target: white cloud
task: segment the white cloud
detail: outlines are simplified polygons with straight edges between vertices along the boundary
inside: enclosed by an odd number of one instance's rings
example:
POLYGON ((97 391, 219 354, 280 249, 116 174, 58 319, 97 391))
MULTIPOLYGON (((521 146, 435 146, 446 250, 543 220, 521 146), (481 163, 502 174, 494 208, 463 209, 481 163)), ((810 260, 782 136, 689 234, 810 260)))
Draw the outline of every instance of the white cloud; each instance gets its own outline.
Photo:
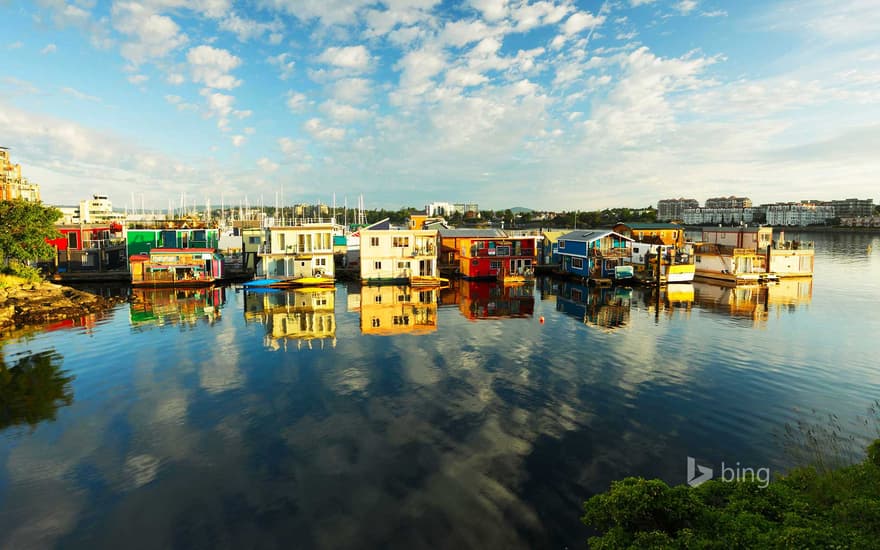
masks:
POLYGON ((477 86, 486 83, 489 79, 481 73, 464 68, 456 67, 446 72, 445 79, 445 83, 455 86, 468 87, 477 86))
POLYGON ((368 69, 371 62, 371 58, 368 50, 362 45, 357 46, 343 47, 329 47, 318 57, 318 61, 335 66, 340 68, 358 71, 364 71, 368 69))
POLYGON ((702 17, 706 17, 710 18, 717 17, 728 17, 728 12, 724 10, 714 10, 712 11, 701 12, 700 15, 702 17))
POLYGON ((684 15, 686 15, 696 9, 699 3, 699 0, 681 0, 674 6, 678 11, 684 15))
POLYGON ((371 81, 361 78, 347 78, 335 81, 333 94, 335 99, 341 102, 352 104, 356 104, 365 102, 369 99, 371 92, 371 81))
POLYGON ((307 98, 304 94, 292 91, 288 91, 286 104, 288 108, 291 112, 298 113, 303 111, 307 104, 307 98))
POLYGON ((252 112, 249 110, 237 110, 233 107, 235 100, 234 96, 229 95, 216 92, 208 88, 204 88, 199 92, 206 100, 208 110, 206 116, 212 116, 218 119, 217 125, 220 130, 225 131, 229 131, 229 117, 235 117, 241 119, 251 116, 252 112))
POLYGON ((49 43, 51 44, 48 44, 42 49, 40 53, 45 55, 46 54, 55 53, 57 50, 57 46, 53 43, 49 43))
POLYGON ((236 13, 231 13, 220 21, 219 28, 235 34, 239 41, 244 42, 261 37, 265 34, 276 35, 280 36, 280 32, 284 27, 280 21, 262 22, 241 18, 236 13))
POLYGON ((239 147, 245 143, 246 139, 247 138, 243 135, 235 135, 231 137, 231 139, 232 145, 235 147, 239 147))
POLYGON ((470 0, 469 3, 475 9, 481 12, 484 18, 489 21, 496 21, 505 18, 508 12, 508 0, 470 0))
POLYGON ((202 83, 211 88, 224 89, 232 89, 240 85, 241 81, 228 74, 241 64, 241 59, 226 50, 203 45, 188 50, 187 56, 193 81, 197 83, 202 83))
POLYGON ((139 74, 128 76, 127 80, 131 83, 135 85, 139 85, 145 83, 150 79, 147 75, 139 74))
POLYGON ((162 58, 188 41, 187 36, 181 32, 179 26, 169 17, 155 13, 137 2, 115 2, 111 11, 114 27, 121 33, 131 37, 131 41, 124 43, 120 51, 121 55, 135 65, 157 58, 162 58))
POLYGON ((288 137, 282 137, 277 140, 278 145, 282 152, 285 156, 290 157, 302 152, 303 146, 302 142, 298 142, 288 137))
POLYGON ((636 7, 643 5, 650 4, 654 3, 657 0, 629 0, 631 6, 636 7))
POLYGON ((7 49, 12 50, 20 49, 24 46, 23 42, 19 41, 15 41, 7 45, 7 49))
POLYGON ((311 118, 304 125, 305 130, 316 139, 323 141, 339 141, 345 138, 346 130, 342 128, 326 127, 319 118, 311 118))
POLYGON ((588 12, 577 12, 569 17, 562 26, 562 29, 565 34, 570 36, 578 33, 586 29, 592 29, 602 24, 605 20, 605 16, 595 16, 588 12))
POLYGON ((533 3, 523 3, 511 9, 511 17, 516 23, 516 30, 519 32, 524 32, 539 26, 556 24, 564 18, 571 10, 571 6, 566 3, 558 4, 547 1, 541 1, 533 3))
POLYGON ((321 104, 319 108, 323 113, 338 122, 345 124, 351 123, 369 118, 369 112, 365 110, 356 108, 346 104, 339 103, 333 100, 328 100, 321 104))
POLYGON ((89 95, 71 87, 64 87, 60 89, 62 92, 75 98, 82 101, 99 102, 102 100, 95 96, 89 95))
POLYGON ((430 87, 432 78, 446 69, 447 63, 445 56, 442 51, 433 49, 422 49, 409 52, 400 59, 394 67, 395 70, 401 71, 400 87, 407 94, 412 94, 416 95, 424 93, 430 87))
POLYGON ((166 78, 166 82, 173 85, 180 85, 185 82, 185 78, 182 74, 178 73, 169 73, 166 78))
POLYGON ((497 32, 493 30, 480 20, 475 20, 469 21, 460 20, 447 22, 439 36, 439 41, 443 44, 447 44, 456 47, 464 46, 470 43, 478 41, 497 32))
POLYGON ((267 60, 270 64, 278 67, 280 72, 279 78, 282 80, 287 80, 293 73, 295 63, 291 58, 290 54, 286 52, 275 56, 268 57, 267 60))
POLYGON ((325 26, 352 24, 356 22, 357 14, 365 7, 376 2, 373 0, 258 0, 258 5, 265 8, 286 13, 306 22, 317 19, 325 26))
POLYGON ((256 129, 252 127, 248 127, 244 128, 244 134, 247 135, 253 135, 256 133, 256 129))
POLYGON ((257 160, 257 164, 264 172, 271 173, 276 171, 279 167, 278 163, 273 162, 265 157, 263 157, 257 160))

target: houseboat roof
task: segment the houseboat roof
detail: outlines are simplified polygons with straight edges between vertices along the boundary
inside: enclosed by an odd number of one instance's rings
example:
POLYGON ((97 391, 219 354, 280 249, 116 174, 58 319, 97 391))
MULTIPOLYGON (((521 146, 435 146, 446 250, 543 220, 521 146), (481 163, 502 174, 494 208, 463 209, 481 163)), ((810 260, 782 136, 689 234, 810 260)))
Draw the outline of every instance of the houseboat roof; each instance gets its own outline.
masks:
POLYGON ((610 235, 615 235, 621 238, 630 241, 634 240, 609 229, 583 229, 567 233, 559 238, 559 240, 585 242, 591 242, 610 235))
POLYGON ((454 229, 442 228, 439 231, 441 237, 446 238, 508 238, 508 235, 502 230, 498 228, 483 229, 467 228, 454 229))
POLYGON ((542 234, 543 237, 548 239, 549 242, 553 243, 557 242, 559 238, 567 233, 564 231, 544 231, 542 234))
POLYGON ((615 225, 621 225, 633 230, 669 229, 673 230, 684 229, 681 225, 672 223, 648 222, 620 222, 615 225))

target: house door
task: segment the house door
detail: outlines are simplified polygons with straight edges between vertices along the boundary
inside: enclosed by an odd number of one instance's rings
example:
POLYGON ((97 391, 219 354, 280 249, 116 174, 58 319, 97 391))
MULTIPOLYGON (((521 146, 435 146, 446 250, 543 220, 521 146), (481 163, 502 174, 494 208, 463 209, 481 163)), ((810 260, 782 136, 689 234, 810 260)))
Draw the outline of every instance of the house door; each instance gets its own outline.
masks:
POLYGON ((433 274, 431 270, 431 260, 419 260, 419 276, 432 276, 433 274))

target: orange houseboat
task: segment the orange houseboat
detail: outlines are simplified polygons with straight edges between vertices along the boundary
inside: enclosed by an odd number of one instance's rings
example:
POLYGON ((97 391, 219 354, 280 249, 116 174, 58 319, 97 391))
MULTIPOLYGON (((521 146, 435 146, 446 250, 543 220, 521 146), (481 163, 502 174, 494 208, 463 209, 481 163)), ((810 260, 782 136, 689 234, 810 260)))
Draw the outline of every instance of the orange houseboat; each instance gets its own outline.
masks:
POLYGON ((185 249, 171 248, 157 248, 150 251, 149 255, 138 254, 130 257, 130 264, 133 286, 172 286, 176 287, 193 286, 206 286, 219 282, 222 276, 222 256, 209 248, 189 248, 185 249))
POLYGON ((462 276, 468 279, 496 279, 517 274, 531 273, 536 261, 536 236, 507 236, 505 237, 488 237, 466 238, 460 239, 460 258, 459 269, 462 276))

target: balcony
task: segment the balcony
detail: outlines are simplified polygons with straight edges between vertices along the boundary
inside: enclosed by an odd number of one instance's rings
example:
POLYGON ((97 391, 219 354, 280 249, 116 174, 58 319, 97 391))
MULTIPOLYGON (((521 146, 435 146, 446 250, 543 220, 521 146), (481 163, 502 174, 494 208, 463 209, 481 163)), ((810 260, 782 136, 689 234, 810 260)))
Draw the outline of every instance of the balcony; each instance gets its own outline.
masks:
POLYGON ((332 254, 333 252, 332 248, 325 249, 323 248, 311 248, 301 247, 294 245, 288 246, 283 249, 277 247, 273 249, 270 243, 263 243, 258 250, 258 255, 286 255, 293 256, 319 254, 332 254))
POLYGON ((125 239, 119 238, 115 239, 100 239, 82 240, 82 250, 97 249, 105 249, 117 247, 124 247, 126 243, 125 239))

